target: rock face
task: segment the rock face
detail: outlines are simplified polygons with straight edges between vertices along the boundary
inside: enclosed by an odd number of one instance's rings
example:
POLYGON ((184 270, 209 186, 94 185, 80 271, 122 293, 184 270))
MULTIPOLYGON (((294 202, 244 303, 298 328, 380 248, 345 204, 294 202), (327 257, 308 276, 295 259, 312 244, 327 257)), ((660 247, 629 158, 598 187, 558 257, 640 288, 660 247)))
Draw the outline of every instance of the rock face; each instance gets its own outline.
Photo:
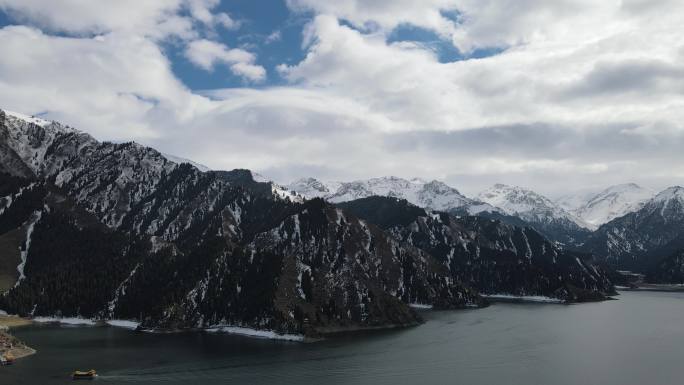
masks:
POLYGON ((646 272, 653 267, 664 258, 671 255, 676 251, 684 248, 684 187, 674 186, 662 191, 644 205, 640 210, 615 219, 601 226, 587 241, 582 250, 595 254, 599 258, 620 269, 646 272))
POLYGON ((334 203, 344 202, 374 196, 384 196, 405 199, 415 205, 421 207, 434 210, 442 210, 459 209, 472 215, 484 211, 497 211, 494 207, 479 201, 467 198, 456 189, 442 182, 435 180, 428 182, 418 178, 408 180, 391 176, 351 182, 329 182, 325 183, 313 178, 304 178, 292 183, 286 187, 308 199, 315 197, 319 197, 334 203))
MULTIPOLYGON (((500 208, 505 216, 516 217, 527 223, 549 239, 569 246, 582 244, 586 237, 590 234, 589 225, 542 195, 520 187, 497 184, 479 194, 478 199, 491 205, 500 208)), ((500 219, 505 220, 505 217, 500 219)))
POLYGON ((457 217, 441 212, 428 212, 405 201, 386 197, 373 197, 339 204, 343 208, 384 228, 396 238, 426 251, 448 268, 453 278, 469 284, 488 294, 543 295, 570 301, 580 301, 604 299, 606 294, 612 294, 614 289, 606 273, 600 268, 587 262, 584 255, 562 250, 531 228, 516 227, 501 222, 480 217, 457 217))
POLYGON ((256 182, 248 170, 222 171, 201 171, 189 163, 178 164, 155 150, 133 143, 101 143, 84 133, 50 122, 35 122, 0 111, 0 244, 12 246, 5 250, 20 250, 18 255, 0 251, 5 268, 0 277, 14 278, 0 299, 0 308, 23 315, 74 316, 141 320, 144 327, 176 329, 229 325, 315 335, 323 331, 416 324, 421 319, 407 304, 421 303, 443 308, 463 307, 481 303, 478 293, 460 284, 439 261, 412 245, 400 242, 378 227, 343 212, 320 199, 301 203, 271 183, 256 182))

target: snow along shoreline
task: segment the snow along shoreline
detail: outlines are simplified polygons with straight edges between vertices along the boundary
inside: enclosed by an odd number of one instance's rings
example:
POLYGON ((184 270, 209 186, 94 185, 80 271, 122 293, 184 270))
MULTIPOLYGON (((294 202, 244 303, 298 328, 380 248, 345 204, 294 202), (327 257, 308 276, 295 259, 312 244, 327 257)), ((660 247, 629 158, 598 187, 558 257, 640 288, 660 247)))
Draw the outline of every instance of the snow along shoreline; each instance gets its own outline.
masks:
POLYGON ((300 334, 280 334, 274 331, 268 330, 260 330, 249 328, 233 326, 214 326, 203 330, 210 333, 225 333, 258 338, 280 340, 286 341, 301 342, 305 341, 305 336, 300 334))
MULTIPOLYGON (((271 330, 261 330, 243 327, 218 325, 213 327, 194 329, 198 331, 203 331, 211 333, 224 333, 256 338, 289 341, 302 342, 306 339, 304 335, 296 334, 280 334, 271 330)), ((97 320, 78 317, 35 317, 30 320, 34 322, 44 324, 52 323, 73 326, 99 326, 105 324, 114 327, 136 330, 141 323, 129 320, 97 320)), ((149 329, 143 331, 151 333, 164 333, 160 330, 149 329)))
POLYGON ((116 319, 108 320, 104 320, 88 319, 80 317, 44 317, 35 317, 29 320, 38 323, 44 323, 42 324, 53 323, 74 326, 100 326, 104 324, 114 327, 116 327, 134 330, 139 326, 139 322, 128 320, 120 320, 116 319))
POLYGON ((566 302, 560 299, 544 296, 523 296, 507 294, 481 294, 482 297, 495 302, 521 302, 540 303, 563 304, 566 302))

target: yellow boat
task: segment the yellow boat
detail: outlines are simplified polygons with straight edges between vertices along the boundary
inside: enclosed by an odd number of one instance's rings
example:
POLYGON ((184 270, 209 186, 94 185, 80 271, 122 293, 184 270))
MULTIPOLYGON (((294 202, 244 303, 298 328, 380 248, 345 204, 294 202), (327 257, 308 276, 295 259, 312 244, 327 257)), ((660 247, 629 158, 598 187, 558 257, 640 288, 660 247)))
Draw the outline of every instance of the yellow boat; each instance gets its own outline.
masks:
POLYGON ((87 379, 93 379, 97 377, 97 372, 93 369, 92 369, 88 371, 74 371, 72 374, 72 379, 74 380, 87 379))

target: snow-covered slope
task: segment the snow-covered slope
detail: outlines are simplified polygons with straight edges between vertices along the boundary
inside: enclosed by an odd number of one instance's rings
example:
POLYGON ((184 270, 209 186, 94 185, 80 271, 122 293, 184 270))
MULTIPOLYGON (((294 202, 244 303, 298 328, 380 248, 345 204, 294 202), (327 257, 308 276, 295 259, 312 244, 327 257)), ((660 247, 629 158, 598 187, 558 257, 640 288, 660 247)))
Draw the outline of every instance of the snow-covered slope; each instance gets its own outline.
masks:
POLYGON ((481 303, 478 293, 453 280, 448 270, 425 252, 400 242, 381 229, 349 215, 321 199, 298 203, 274 184, 256 182, 249 170, 215 171, 201 172, 189 164, 173 162, 154 149, 134 143, 99 142, 88 135, 54 123, 38 124, 0 112, 0 236, 14 261, 5 265, 7 276, 20 283, 7 285, 0 295, 0 308, 22 315, 136 320, 143 327, 170 330, 234 326, 316 336, 327 331, 416 324, 421 318, 408 307, 412 302, 447 308, 472 306, 481 303))
POLYGON ((674 186, 666 189, 659 193, 652 199, 645 204, 644 207, 647 211, 655 212, 659 212, 664 221, 677 220, 681 220, 684 215, 684 187, 678 186, 674 186))
POLYGON ((434 210, 446 211, 452 209, 463 208, 471 214, 476 214, 483 211, 496 211, 496 208, 484 203, 466 197, 457 190, 440 181, 434 180, 429 182, 419 178, 408 180, 401 178, 390 176, 350 182, 322 182, 313 178, 308 178, 297 180, 286 187, 309 199, 315 197, 321 197, 333 203, 345 202, 372 196, 384 196, 404 199, 417 206, 434 210))
POLYGON ((204 165, 185 158, 180 157, 170 154, 166 153, 162 153, 163 156, 168 160, 175 163, 180 164, 186 163, 191 165, 198 169, 198 170, 202 172, 206 172, 211 170, 210 168, 204 165))
POLYGON ((569 212, 573 212, 583 206, 589 201, 597 195, 598 190, 584 190, 568 193, 554 199, 552 201, 565 210, 569 212))
POLYGON ((52 123, 52 122, 39 118, 15 112, 4 110, 5 114, 11 119, 12 118, 17 119, 23 121, 27 123, 31 123, 39 126, 44 127, 52 123))
POLYGON ((580 227, 588 228, 589 226, 583 221, 565 210, 558 205, 542 195, 530 190, 515 186, 510 186, 502 184, 497 184, 478 194, 478 199, 501 209, 507 214, 514 215, 531 222, 549 222, 555 220, 566 220, 575 224, 580 227))
POLYGON ((597 227, 616 218, 641 209, 646 202, 653 197, 654 193, 652 190, 644 188, 633 183, 628 183, 609 187, 594 196, 572 213, 593 226, 597 227))
POLYGON ((293 182, 286 186, 287 190, 293 191, 307 199, 319 198, 325 198, 335 193, 340 186, 340 183, 336 182, 323 182, 313 178, 303 178, 293 182))
POLYGON ((533 191, 519 187, 497 184, 477 195, 479 200, 499 208, 507 215, 517 217, 528 223, 548 238, 565 244, 576 245, 581 244, 590 231, 590 225, 578 218, 547 198, 533 191))

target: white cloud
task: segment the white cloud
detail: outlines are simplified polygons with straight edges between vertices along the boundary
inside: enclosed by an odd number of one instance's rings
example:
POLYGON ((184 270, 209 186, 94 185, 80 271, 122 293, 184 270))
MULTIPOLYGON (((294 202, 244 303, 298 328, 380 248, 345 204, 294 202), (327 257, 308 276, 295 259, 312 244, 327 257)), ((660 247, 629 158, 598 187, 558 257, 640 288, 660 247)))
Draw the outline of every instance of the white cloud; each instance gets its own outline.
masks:
MULTIPOLYGON (((582 184, 645 180, 655 183, 677 183, 677 172, 668 165, 681 163, 682 157, 669 143, 681 144, 684 127, 684 87, 681 70, 684 60, 684 49, 679 38, 684 30, 678 20, 683 5, 678 2, 667 2, 636 11, 630 2, 612 1, 461 1, 450 3, 415 2, 414 6, 438 10, 453 5, 461 14, 453 29, 441 29, 463 51, 493 46, 508 47, 503 53, 487 58, 441 64, 431 52, 409 44, 387 44, 387 31, 405 22, 436 30, 440 28, 402 14, 390 12, 395 3, 343 1, 339 7, 330 2, 308 2, 304 0, 289 3, 305 4, 321 14, 306 28, 305 37, 308 54, 300 64, 280 67, 282 74, 292 81, 313 91, 322 89, 342 97, 346 95, 387 119, 384 126, 372 126, 390 138, 402 138, 404 132, 465 132, 460 141, 477 146, 474 152, 454 142, 452 150, 466 153, 438 152, 413 140, 399 151, 386 149, 388 157, 402 157, 401 171, 408 173, 411 168, 446 177, 452 175, 473 184, 492 183, 498 180, 524 179, 543 189, 553 189, 547 181, 554 181, 558 189, 575 188, 582 184), (519 125, 534 125, 540 123, 560 130, 554 132, 556 141, 541 144, 551 150, 541 153, 505 135, 493 135, 494 131, 517 133, 508 127, 519 125), (361 32, 343 25, 340 18, 358 27, 377 21, 380 29, 367 28, 361 32), (471 132, 489 127, 499 127, 496 131, 483 130, 489 140, 474 140, 471 132), (596 135, 599 126, 612 127, 609 135, 596 135), (672 169, 670 182, 663 182, 664 169, 672 169)), ((534 144, 535 136, 522 136, 534 144)), ((383 173, 381 165, 375 165, 376 173, 383 173)))
POLYGON ((175 77, 171 71, 168 61, 157 45, 146 39, 113 33, 92 38, 74 38, 49 36, 35 29, 19 26, 0 28, 0 39, 5 54, 0 59, 0 104, 6 108, 35 113, 47 110, 52 118, 61 119, 84 128, 92 129, 97 136, 109 139, 141 138, 160 135, 154 126, 155 115, 163 111, 181 121, 193 106, 201 102, 202 98, 191 94, 175 77))
POLYGON ((281 40, 282 38, 282 34, 280 30, 275 30, 277 31, 274 31, 266 37, 265 42, 266 44, 270 44, 281 40))
POLYGON ((191 14, 194 18, 211 27, 218 25, 223 26, 224 28, 233 30, 239 28, 241 23, 239 21, 235 20, 228 14, 223 12, 214 14, 212 11, 215 7, 219 5, 220 0, 187 0, 188 7, 191 14))
POLYGON ((379 28, 387 32, 402 24, 410 24, 437 32, 445 36, 451 35, 456 27, 453 20, 442 12, 455 10, 459 2, 458 0, 423 0, 419 1, 409 0, 378 1, 356 0, 337 0, 333 1, 317 0, 286 0, 288 6, 294 10, 305 11, 313 11, 319 14, 325 14, 349 21, 358 28, 373 29, 379 28))
MULTIPOLYGON (((662 2, 565 0, 552 2, 537 0, 332 1, 291 0, 289 5, 318 13, 305 30, 306 56, 301 62, 278 67, 289 84, 277 88, 216 90, 199 95, 186 88, 174 75, 158 41, 163 36, 184 36, 187 57, 205 71, 223 66, 238 75, 257 82, 267 76, 252 53, 208 40, 201 26, 217 28, 222 17, 198 12, 187 18, 181 10, 190 3, 170 2, 158 7, 127 5, 148 16, 131 15, 114 5, 97 15, 87 3, 79 21, 73 15, 75 0, 58 2, 69 10, 40 10, 39 3, 30 0, 12 5, 0 0, 4 8, 48 32, 20 26, 0 29, 0 107, 34 114, 42 112, 106 139, 133 139, 217 168, 248 167, 284 180, 304 176, 349 179, 391 174, 443 178, 468 192, 498 181, 530 186, 546 192, 636 180, 656 188, 678 183, 683 174, 681 149, 684 142, 683 28, 679 20, 684 3, 672 0, 662 2), (388 33, 405 22, 435 31, 464 51, 493 46, 508 48, 493 57, 442 63, 433 51, 412 43, 387 43, 388 33), (54 37, 46 33, 56 30, 87 34, 83 37, 54 37), (95 30, 103 34, 95 39, 86 36, 95 30)), ((216 1, 202 1, 209 10, 216 1)))
POLYGON ((220 63, 228 65, 234 74, 245 78, 252 81, 261 81, 265 79, 266 72, 264 68, 253 64, 256 56, 242 49, 230 49, 223 44, 204 39, 193 41, 189 43, 185 52, 186 57, 193 63, 205 70, 210 71, 214 69, 215 65, 220 63))
POLYGON ((51 1, 33 0, 0 0, 0 8, 19 18, 50 30, 63 31, 73 33, 105 33, 113 31, 123 31, 151 33, 156 25, 163 24, 169 17, 174 18, 177 11, 182 5, 182 0, 148 0, 144 1, 134 0, 101 1, 83 0, 55 0, 51 1))
POLYGON ((54 0, 50 1, 32 0, 0 0, 0 9, 18 19, 49 31, 64 32, 77 35, 102 34, 111 32, 126 33, 158 39, 174 37, 186 40, 197 38, 201 33, 194 24, 200 24, 207 32, 212 33, 217 26, 232 30, 238 29, 241 23, 226 13, 213 11, 221 0, 119 0, 113 1, 99 0, 54 0))

